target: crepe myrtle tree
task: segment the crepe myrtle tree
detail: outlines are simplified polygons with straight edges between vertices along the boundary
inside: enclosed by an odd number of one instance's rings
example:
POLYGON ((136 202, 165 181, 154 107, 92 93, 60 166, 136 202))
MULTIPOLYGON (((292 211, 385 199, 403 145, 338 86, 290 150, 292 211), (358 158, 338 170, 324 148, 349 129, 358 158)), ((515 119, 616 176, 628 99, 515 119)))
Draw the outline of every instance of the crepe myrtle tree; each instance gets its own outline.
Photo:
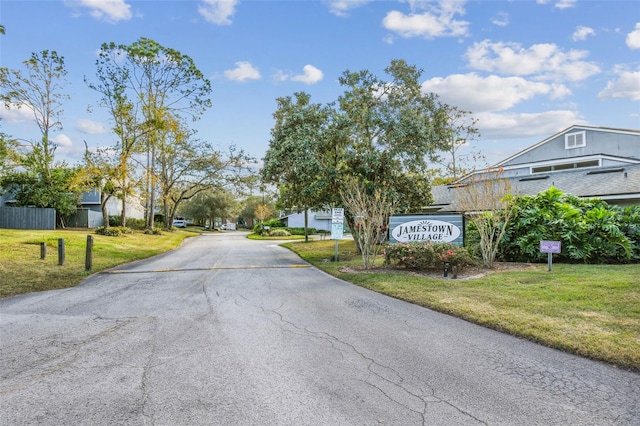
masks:
POLYGON ((480 237, 480 249, 484 266, 488 268, 492 268, 501 242, 505 234, 510 221, 514 214, 513 203, 515 199, 512 194, 512 188, 508 180, 502 177, 503 170, 497 169, 483 173, 483 177, 471 177, 456 188, 457 201, 466 218, 475 225, 480 237))

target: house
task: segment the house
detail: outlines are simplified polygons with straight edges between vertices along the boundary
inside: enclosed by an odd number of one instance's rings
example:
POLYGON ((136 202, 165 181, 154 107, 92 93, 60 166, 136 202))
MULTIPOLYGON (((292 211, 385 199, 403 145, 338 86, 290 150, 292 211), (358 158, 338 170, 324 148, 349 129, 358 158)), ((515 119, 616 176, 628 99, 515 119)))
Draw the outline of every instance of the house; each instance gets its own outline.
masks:
MULTIPOLYGON (((72 227, 95 228, 103 225, 103 220, 100 201, 100 193, 97 189, 82 193, 81 202, 77 209, 77 212, 67 219, 67 226, 72 227)), ((138 197, 130 196, 127 202, 127 217, 139 219, 144 218, 144 209, 138 197)), ((107 203, 107 211, 109 215, 121 215, 122 201, 113 196, 107 203)), ((13 198, 12 194, 8 193, 0 194, 0 208, 13 206, 15 202, 13 198)), ((12 224, 6 224, 7 228, 12 228, 12 224)))
MULTIPOLYGON (((307 212, 308 228, 314 228, 317 230, 331 231, 332 222, 332 217, 331 210, 313 210, 309 209, 307 212)), ((279 218, 285 225, 286 227, 295 228, 303 228, 305 225, 305 213, 300 213, 281 211, 279 218)))
POLYGON ((461 210, 456 201, 456 191, 463 186, 494 177, 495 171, 499 170, 502 178, 507 179, 515 195, 535 195, 553 186, 566 193, 585 198, 600 198, 612 204, 621 205, 640 205, 640 130, 634 130, 574 125, 537 143, 489 168, 472 173, 449 185, 441 185, 432 188, 433 204, 425 209, 429 212, 457 212, 461 210))

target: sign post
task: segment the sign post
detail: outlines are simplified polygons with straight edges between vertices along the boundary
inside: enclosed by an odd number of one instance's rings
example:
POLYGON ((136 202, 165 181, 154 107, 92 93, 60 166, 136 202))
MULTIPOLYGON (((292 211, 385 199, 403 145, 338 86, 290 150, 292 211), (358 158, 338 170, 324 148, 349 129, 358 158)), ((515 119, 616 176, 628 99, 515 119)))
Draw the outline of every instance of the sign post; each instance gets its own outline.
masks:
POLYGON ((540 253, 548 253, 548 271, 551 272, 552 268, 552 253, 561 253, 561 241, 551 241, 541 240, 540 243, 540 253))
POLYGON ((343 234, 344 230, 343 226, 344 222, 344 208, 332 208, 332 224, 331 237, 335 242, 335 246, 334 261, 338 262, 338 241, 343 238, 343 234))

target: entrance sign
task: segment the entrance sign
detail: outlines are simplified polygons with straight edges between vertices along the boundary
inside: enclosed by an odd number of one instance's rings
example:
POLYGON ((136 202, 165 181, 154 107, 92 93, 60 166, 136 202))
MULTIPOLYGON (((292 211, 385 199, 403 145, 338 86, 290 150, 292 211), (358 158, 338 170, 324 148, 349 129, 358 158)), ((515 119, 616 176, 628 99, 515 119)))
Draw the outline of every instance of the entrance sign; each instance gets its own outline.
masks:
POLYGON ((391 243, 418 242, 446 242, 461 246, 463 245, 464 235, 464 219, 462 215, 405 215, 401 216, 391 216, 389 220, 389 227, 390 231, 389 240, 391 243))

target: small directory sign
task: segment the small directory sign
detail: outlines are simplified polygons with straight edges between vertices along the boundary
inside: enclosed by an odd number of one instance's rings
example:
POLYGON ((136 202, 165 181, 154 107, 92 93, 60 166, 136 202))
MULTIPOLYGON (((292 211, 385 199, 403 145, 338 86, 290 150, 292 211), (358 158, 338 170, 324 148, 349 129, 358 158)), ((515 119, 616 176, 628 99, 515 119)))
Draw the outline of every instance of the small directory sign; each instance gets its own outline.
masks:
POLYGON ((549 241, 544 240, 540 241, 540 252, 543 253, 561 253, 561 242, 559 241, 549 241))
POLYGON ((340 224, 344 223, 344 209, 342 208, 333 208, 332 211, 332 224, 340 224))

